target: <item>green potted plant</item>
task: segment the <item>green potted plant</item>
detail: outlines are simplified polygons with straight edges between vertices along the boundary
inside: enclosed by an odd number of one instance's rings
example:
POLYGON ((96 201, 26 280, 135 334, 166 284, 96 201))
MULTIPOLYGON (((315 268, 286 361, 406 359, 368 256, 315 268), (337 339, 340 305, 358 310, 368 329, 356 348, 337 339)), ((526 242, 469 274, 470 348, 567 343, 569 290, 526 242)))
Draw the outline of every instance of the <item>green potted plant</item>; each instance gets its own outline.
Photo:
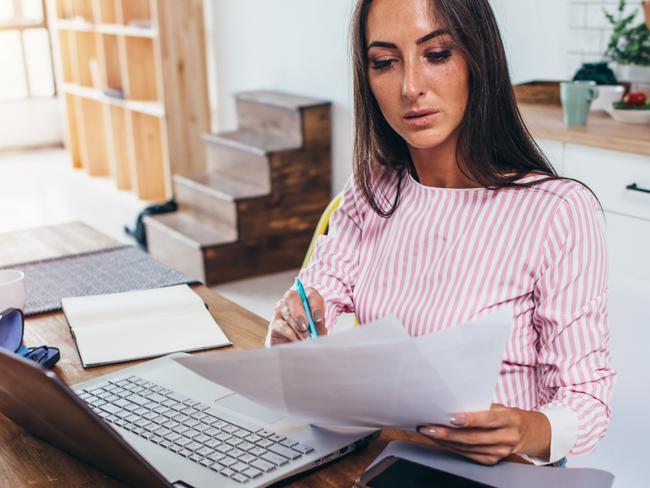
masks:
POLYGON ((613 29, 605 54, 607 58, 618 64, 618 78, 625 81, 638 82, 650 81, 650 30, 644 21, 635 25, 635 21, 640 9, 634 9, 631 13, 624 15, 627 0, 619 0, 617 15, 611 13, 604 9, 603 10, 613 29))

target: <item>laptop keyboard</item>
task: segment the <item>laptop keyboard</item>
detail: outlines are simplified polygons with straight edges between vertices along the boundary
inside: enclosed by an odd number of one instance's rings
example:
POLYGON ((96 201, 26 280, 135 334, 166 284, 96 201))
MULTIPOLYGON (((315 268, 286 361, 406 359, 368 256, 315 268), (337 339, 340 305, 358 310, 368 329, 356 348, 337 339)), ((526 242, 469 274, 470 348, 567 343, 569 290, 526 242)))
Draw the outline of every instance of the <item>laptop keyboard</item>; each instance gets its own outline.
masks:
POLYGON ((221 418, 208 405, 178 394, 171 390, 136 376, 131 376, 103 382, 78 392, 80 398, 88 404, 94 412, 110 423, 121 427, 160 446, 240 483, 244 483, 292 462, 313 451, 313 448, 268 430, 248 425, 239 425, 221 418))

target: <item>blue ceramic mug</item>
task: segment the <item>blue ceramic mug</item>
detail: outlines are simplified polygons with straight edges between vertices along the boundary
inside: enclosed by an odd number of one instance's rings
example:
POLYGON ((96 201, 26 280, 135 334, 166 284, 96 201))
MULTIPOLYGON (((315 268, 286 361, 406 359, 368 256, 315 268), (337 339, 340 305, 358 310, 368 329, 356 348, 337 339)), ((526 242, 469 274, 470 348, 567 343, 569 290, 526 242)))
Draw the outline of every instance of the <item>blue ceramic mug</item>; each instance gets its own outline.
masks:
POLYGON ((562 82, 560 86, 560 91, 564 117, 564 123, 568 125, 586 125, 588 112, 592 101, 598 97, 599 92, 595 81, 575 81, 573 82, 562 82))

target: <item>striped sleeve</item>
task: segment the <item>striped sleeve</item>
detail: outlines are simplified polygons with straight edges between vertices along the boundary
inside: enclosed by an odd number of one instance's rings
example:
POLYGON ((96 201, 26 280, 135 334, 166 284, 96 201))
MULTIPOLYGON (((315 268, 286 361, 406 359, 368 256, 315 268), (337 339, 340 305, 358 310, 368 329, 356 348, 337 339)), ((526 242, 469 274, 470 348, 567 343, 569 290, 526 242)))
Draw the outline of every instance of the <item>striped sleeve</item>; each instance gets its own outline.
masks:
POLYGON ((342 192, 341 203, 330 216, 329 226, 327 235, 320 236, 316 243, 313 255, 307 268, 303 269, 299 275, 300 279, 306 287, 312 287, 318 291, 325 300, 325 321, 330 333, 340 313, 354 313, 352 294, 358 275, 360 245, 362 224, 367 210, 366 204, 351 175, 342 192))
POLYGON ((564 197, 550 223, 542 248, 540 273, 534 287, 535 310, 533 322, 539 333, 538 355, 540 396, 537 411, 569 407, 578 420, 577 438, 569 453, 573 455, 585 454, 594 449, 597 442, 606 432, 610 415, 610 400, 616 373, 611 367, 608 347, 607 280, 607 255, 604 235, 597 218, 596 199, 581 186, 564 197))

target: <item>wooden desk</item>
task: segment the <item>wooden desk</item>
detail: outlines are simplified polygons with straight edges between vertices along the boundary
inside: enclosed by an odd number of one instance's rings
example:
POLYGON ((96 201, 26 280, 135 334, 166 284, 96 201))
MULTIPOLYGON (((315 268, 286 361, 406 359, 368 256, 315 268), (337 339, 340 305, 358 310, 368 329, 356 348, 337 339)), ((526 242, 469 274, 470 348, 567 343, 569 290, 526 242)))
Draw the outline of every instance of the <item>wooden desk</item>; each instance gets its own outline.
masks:
MULTIPOLYGON (((74 487, 78 486, 97 487, 112 487, 120 484, 87 465, 51 446, 38 440, 0 414, 0 487, 74 487)), ((80 222, 9 234, 0 234, 0 265, 17 263, 39 258, 51 257, 110 247, 117 243, 80 222)), ((67 384, 73 384, 132 365, 137 362, 87 369, 83 369, 62 311, 37 316, 26 320, 25 338, 28 345, 47 345, 59 347, 61 351, 61 359, 55 370, 67 384)), ((213 316, 233 343, 235 349, 262 347, 267 325, 265 320, 203 286, 194 288, 207 304, 213 316)), ((325 467, 290 482, 290 486, 305 487, 332 487, 351 486, 354 480, 392 439, 422 439, 416 435, 385 430, 380 437, 364 450, 350 455, 325 467)))

